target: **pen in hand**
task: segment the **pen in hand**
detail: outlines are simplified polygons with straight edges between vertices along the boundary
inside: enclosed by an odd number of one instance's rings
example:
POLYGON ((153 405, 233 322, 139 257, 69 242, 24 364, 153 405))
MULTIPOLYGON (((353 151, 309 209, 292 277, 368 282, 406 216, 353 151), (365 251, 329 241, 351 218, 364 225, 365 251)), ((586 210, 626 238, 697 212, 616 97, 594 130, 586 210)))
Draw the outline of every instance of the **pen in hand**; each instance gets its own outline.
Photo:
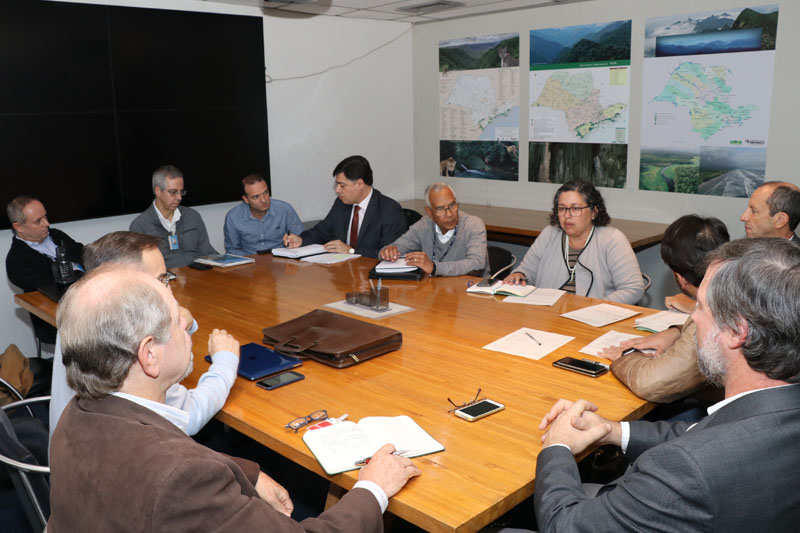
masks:
MULTIPOLYGON (((368 464, 372 458, 372 456, 363 459, 357 460, 354 464, 354 466, 364 466, 368 464)), ((410 452, 412 450, 395 450, 391 455, 402 456, 405 454, 410 452)))

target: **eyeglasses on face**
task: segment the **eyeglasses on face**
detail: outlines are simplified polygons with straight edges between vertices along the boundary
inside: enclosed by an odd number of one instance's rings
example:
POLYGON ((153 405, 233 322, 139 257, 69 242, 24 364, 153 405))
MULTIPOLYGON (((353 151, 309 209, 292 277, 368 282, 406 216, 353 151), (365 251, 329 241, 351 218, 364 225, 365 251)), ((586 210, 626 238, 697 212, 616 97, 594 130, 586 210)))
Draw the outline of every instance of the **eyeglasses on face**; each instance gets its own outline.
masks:
POLYGON ((448 412, 452 412, 456 410, 461 408, 468 407, 483 400, 485 398, 479 398, 480 393, 482 388, 479 388, 476 393, 476 394, 472 400, 468 402, 464 402, 460 404, 457 404, 448 397, 447 399, 450 404, 453 405, 453 408, 448 410, 448 412))
POLYGON ((434 213, 439 216, 443 215, 447 211, 452 212, 456 212, 458 209, 458 203, 455 201, 446 206, 440 206, 431 208, 434 213))
POLYGON ((568 211, 572 217, 577 217, 582 214, 582 210, 591 207, 589 206, 576 206, 566 207, 558 206, 557 211, 559 216, 564 216, 568 211))
POLYGON ((326 410, 318 410, 306 416, 297 418, 291 421, 284 426, 288 429, 292 429, 296 433, 302 428, 309 424, 327 419, 328 415, 326 410))
POLYGON ((185 189, 177 190, 179 189, 166 189, 165 192, 171 196, 179 196, 183 197, 187 194, 187 190, 185 189))
POLYGON ((166 286, 169 286, 169 283, 177 279, 177 275, 170 271, 166 271, 158 276, 158 280, 166 286))

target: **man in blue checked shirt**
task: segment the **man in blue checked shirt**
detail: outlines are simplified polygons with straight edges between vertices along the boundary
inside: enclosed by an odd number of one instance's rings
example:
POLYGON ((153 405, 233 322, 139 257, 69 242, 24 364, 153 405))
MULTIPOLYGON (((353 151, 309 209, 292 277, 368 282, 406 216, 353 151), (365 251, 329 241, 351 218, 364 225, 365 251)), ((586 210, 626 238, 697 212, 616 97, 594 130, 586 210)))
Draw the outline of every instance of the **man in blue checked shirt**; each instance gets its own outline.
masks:
POLYGON ((258 252, 283 247, 283 238, 287 233, 300 234, 303 230, 302 223, 291 205, 280 200, 271 199, 268 187, 263 177, 257 174, 250 174, 243 179, 243 203, 232 208, 226 215, 224 226, 224 244, 227 253, 238 255, 251 255, 258 252))

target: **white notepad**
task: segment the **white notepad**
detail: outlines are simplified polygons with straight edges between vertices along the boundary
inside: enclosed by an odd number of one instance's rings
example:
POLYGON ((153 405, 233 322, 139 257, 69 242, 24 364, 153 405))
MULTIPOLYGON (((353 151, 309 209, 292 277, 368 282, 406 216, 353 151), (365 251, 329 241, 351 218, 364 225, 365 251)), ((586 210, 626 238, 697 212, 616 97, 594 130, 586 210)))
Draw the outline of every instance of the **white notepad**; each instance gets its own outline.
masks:
POLYGON ((312 245, 302 246, 295 248, 278 248, 272 249, 273 256, 280 257, 284 257, 296 259, 303 257, 319 254, 326 253, 325 247, 321 244, 310 244, 312 245))

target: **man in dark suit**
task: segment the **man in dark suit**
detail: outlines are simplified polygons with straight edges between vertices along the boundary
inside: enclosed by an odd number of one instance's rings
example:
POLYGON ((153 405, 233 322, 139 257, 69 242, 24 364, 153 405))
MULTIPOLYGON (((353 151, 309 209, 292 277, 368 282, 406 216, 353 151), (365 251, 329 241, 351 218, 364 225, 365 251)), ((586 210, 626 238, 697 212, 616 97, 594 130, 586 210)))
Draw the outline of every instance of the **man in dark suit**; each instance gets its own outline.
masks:
POLYGON ((401 207, 396 201, 381 194, 378 190, 373 188, 373 173, 368 161, 358 154, 344 159, 335 167, 333 174, 337 198, 324 220, 299 235, 287 235, 284 239, 284 245, 291 248, 311 244, 323 244, 328 252, 343 253, 355 253, 368 257, 377 258, 380 249, 396 240, 409 229, 401 207))
POLYGON ((800 244, 800 239, 794 232, 800 221, 800 187, 789 182, 770 181, 759 186, 752 194, 748 202, 748 206, 739 219, 744 223, 745 232, 748 238, 759 237, 774 237, 788 239, 796 244, 800 244))
POLYGON ((784 239, 756 238, 729 242, 708 255, 709 266, 698 292, 698 305, 692 316, 696 324, 700 367, 706 377, 725 386, 725 399, 709 408, 709 415, 697 424, 658 422, 612 422, 596 414, 597 407, 583 400, 572 402, 560 400, 541 421, 544 448, 537 457, 535 507, 539 531, 795 531, 800 520, 800 454, 796 450, 800 435, 800 279, 800 248, 784 239), (618 444, 633 462, 625 474, 590 497, 581 483, 573 456, 594 444, 618 444))
MULTIPOLYGON (((67 406, 54 433, 50 450, 51 479, 49 531, 316 531, 383 531, 382 515, 391 497, 420 472, 409 459, 391 454, 395 448, 389 443, 379 450, 359 473, 359 481, 341 500, 319 516, 298 523, 289 518, 294 507, 286 490, 262 472, 256 463, 220 454, 193 441, 184 431, 189 415, 164 403, 167 389, 186 375, 192 356, 192 342, 186 330, 187 322, 170 290, 152 275, 113 264, 95 269, 70 288, 60 303, 57 318, 68 382, 77 395, 67 406)), ((225 331, 214 330, 209 337, 209 352, 222 351, 239 352, 239 343, 225 331)))
MULTIPOLYGON (((50 227, 46 211, 40 200, 27 196, 20 196, 13 199, 7 206, 7 212, 14 234, 11 246, 6 258, 7 275, 10 281, 25 292, 35 291, 41 287, 55 283, 54 270, 57 246, 65 246, 66 254, 74 270, 82 270, 83 245, 75 241, 65 233, 50 227)), ((55 342, 55 329, 37 317, 31 315, 33 325, 38 337, 43 341, 51 344, 55 342)))

